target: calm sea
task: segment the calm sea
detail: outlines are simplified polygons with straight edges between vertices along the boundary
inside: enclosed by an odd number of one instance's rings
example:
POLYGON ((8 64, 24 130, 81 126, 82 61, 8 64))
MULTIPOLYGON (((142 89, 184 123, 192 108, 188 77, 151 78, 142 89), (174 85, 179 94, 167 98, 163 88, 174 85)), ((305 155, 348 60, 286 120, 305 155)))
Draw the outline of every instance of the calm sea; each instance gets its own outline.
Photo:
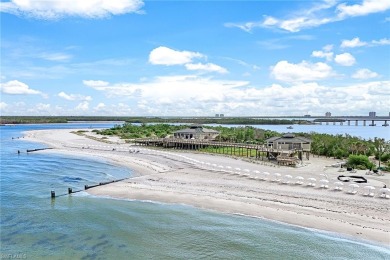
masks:
MULTIPOLYGON (((66 193, 68 187, 81 190, 84 185, 131 176, 130 169, 114 166, 107 162, 52 153, 24 153, 26 149, 44 147, 44 145, 27 142, 16 137, 21 137, 23 131, 38 129, 79 128, 89 127, 91 124, 58 124, 54 125, 23 125, 1 127, 1 177, 0 181, 1 209, 1 258, 25 259, 390 259, 390 248, 370 242, 346 238, 339 235, 302 228, 244 216, 231 215, 197 209, 189 206, 165 204, 141 201, 126 201, 94 197, 81 192, 71 196, 67 195, 50 200, 50 190, 56 190, 57 194, 66 193), (19 156, 17 150, 23 151, 19 156)), ((114 124, 93 124, 93 129, 110 127, 114 124)))

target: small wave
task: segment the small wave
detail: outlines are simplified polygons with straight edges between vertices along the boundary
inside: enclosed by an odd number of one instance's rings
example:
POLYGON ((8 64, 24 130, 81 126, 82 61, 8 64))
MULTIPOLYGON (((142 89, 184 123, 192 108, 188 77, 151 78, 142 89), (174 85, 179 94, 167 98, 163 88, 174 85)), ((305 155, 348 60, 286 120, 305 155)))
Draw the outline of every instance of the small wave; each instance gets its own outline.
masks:
POLYGON ((74 177, 64 176, 66 177, 62 177, 61 180, 68 183, 75 183, 85 180, 85 179, 78 177, 74 177))

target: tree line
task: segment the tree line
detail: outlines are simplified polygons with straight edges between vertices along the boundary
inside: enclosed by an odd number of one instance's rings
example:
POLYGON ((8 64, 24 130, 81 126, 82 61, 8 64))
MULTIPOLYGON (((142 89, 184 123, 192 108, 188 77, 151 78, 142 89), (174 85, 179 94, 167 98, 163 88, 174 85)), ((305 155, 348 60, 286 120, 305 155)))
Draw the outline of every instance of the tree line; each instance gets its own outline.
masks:
POLYGON ((128 117, 106 116, 2 116, 0 119, 0 124, 21 124, 44 123, 66 123, 70 121, 120 121, 130 123, 143 123, 147 124, 152 123, 173 124, 177 123, 182 124, 189 124, 193 123, 202 124, 222 124, 245 125, 260 125, 264 124, 281 125, 304 124, 313 124, 309 121, 305 120, 271 119, 260 119, 256 118, 234 117, 219 118, 205 117, 171 117, 167 118, 161 117, 128 117))
MULTIPOLYGON (((311 153, 314 155, 323 156, 341 159, 352 158, 351 161, 359 161, 360 155, 362 158, 375 157, 379 162, 379 168, 381 161, 384 168, 389 168, 390 152, 390 142, 381 138, 377 138, 366 140, 359 137, 348 135, 338 135, 322 134, 313 132, 311 133, 295 133, 296 136, 302 136, 312 140, 311 147, 311 153)), ((93 130, 98 133, 105 135, 115 135, 124 139, 147 138, 156 138, 172 137, 174 132, 178 130, 188 128, 190 125, 154 124, 136 124, 126 123, 122 125, 117 125, 111 129, 99 130, 93 130)), ((279 136, 283 134, 275 131, 261 129, 249 126, 241 127, 208 126, 207 128, 213 129, 219 131, 220 133, 216 140, 224 142, 244 143, 265 144, 267 139, 272 137, 279 136)), ((364 163, 364 168, 372 168, 372 165, 364 163)))

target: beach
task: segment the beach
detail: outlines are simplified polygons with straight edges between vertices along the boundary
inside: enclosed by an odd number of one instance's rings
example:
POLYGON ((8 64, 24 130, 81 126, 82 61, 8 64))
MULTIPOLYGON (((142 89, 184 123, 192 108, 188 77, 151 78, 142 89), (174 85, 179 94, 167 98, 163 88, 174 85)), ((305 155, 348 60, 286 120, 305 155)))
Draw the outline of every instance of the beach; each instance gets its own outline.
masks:
POLYGON ((333 190, 338 175, 348 172, 339 172, 340 168, 330 166, 340 161, 334 159, 311 157, 303 162, 303 166, 295 168, 287 167, 279 167, 267 161, 252 161, 225 156, 197 153, 193 151, 152 149, 126 144, 121 140, 109 137, 98 141, 99 137, 88 131, 87 135, 95 139, 88 138, 84 135, 77 135, 68 130, 40 130, 26 132, 24 139, 43 143, 54 149, 42 151, 39 153, 54 152, 69 153, 75 155, 90 156, 107 160, 113 163, 128 167, 134 172, 133 177, 122 181, 89 189, 88 192, 93 195, 135 200, 146 200, 167 203, 192 205, 199 208, 227 213, 239 214, 268 219, 299 226, 338 233, 351 237, 364 239, 390 245, 390 227, 389 200, 380 198, 376 195, 381 187, 390 185, 388 173, 383 176, 364 175, 366 171, 359 171, 352 175, 361 175, 368 179, 368 183, 360 184, 356 195, 347 194, 349 184, 345 184, 342 191, 333 190), (368 185, 375 186, 375 197, 363 196, 364 191, 363 187, 368 185), (316 178, 316 187, 306 186, 308 178, 316 178), (329 180, 328 189, 320 188, 320 179, 329 180), (303 177, 303 185, 295 185, 297 175, 303 177), (274 173, 280 173, 280 181, 272 181, 277 177, 274 173), (263 172, 270 172, 265 181, 263 172), (287 179, 285 175, 291 175, 292 179, 287 179), (290 181, 283 185, 282 180, 290 181))

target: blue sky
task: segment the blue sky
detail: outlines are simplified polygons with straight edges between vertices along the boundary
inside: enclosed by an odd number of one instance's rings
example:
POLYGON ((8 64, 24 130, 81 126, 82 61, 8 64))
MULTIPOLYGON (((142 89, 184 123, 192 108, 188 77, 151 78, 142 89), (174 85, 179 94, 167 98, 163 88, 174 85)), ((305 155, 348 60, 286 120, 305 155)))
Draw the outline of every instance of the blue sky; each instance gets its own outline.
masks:
POLYGON ((368 111, 376 111, 378 115, 389 115, 390 105, 390 0, 262 1, 156 1, 125 0, 43 1, 21 0, 6 1, 0 0, 1 20, 1 115, 107 115, 130 116, 210 116, 220 112, 228 116, 285 115, 323 115, 328 111, 335 115, 368 115, 368 111))

